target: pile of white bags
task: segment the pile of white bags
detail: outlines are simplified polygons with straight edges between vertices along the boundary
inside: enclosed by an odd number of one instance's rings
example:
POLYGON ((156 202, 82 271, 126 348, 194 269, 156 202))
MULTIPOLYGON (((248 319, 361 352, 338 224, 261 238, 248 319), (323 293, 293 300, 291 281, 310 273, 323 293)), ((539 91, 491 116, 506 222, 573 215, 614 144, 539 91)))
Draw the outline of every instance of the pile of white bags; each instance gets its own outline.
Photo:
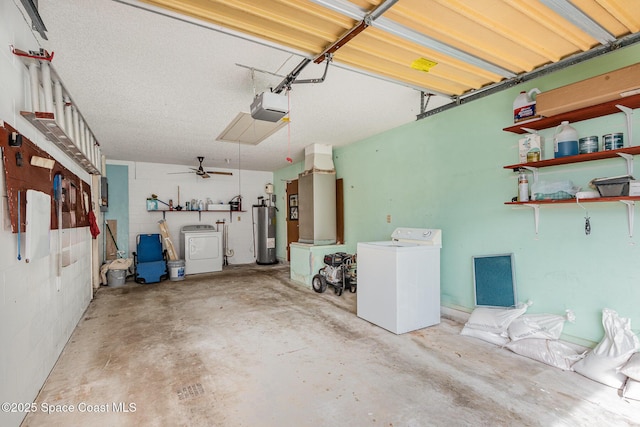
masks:
MULTIPOLYGON (((593 380, 614 388, 621 388, 627 380, 628 375, 623 372, 632 355, 637 352, 640 347, 640 343, 637 336, 631 330, 630 319, 619 317, 615 311, 608 309, 604 309, 602 319, 605 335, 598 345, 589 352, 584 359, 576 363, 573 368, 578 373, 593 380)), ((637 370, 630 366, 627 371, 633 374, 640 380, 637 370)), ((629 393, 633 394, 637 386, 631 384, 629 393)))
POLYGON ((479 307, 474 309, 470 317, 461 332, 461 335, 471 336, 498 345, 504 345, 509 342, 508 333, 508 328, 512 321, 526 312, 529 304, 521 304, 514 308, 497 308, 479 307))
POLYGON ((574 349, 558 340, 561 334, 566 320, 573 321, 575 317, 569 309, 565 316, 549 314, 524 314, 531 303, 527 303, 512 309, 486 308, 480 307, 475 309, 461 332, 461 335, 471 336, 494 344, 503 346, 518 354, 564 370, 571 370, 571 366, 583 356, 577 353, 574 349))
POLYGON ((572 347, 559 341, 565 321, 573 322, 575 318, 574 313, 567 309, 565 316, 550 314, 524 314, 531 303, 521 304, 515 308, 495 308, 479 307, 474 310, 460 334, 473 337, 498 345, 503 346, 518 354, 564 370, 572 370, 586 377, 611 387, 618 388, 624 387, 622 396, 640 401, 640 341, 631 329, 630 319, 619 317, 615 311, 605 308, 602 314, 602 322, 606 335, 593 350, 579 354, 572 347))
POLYGON ((628 377, 622 394, 624 397, 636 400, 640 400, 640 353, 636 352, 630 358, 621 369, 620 372, 628 377))

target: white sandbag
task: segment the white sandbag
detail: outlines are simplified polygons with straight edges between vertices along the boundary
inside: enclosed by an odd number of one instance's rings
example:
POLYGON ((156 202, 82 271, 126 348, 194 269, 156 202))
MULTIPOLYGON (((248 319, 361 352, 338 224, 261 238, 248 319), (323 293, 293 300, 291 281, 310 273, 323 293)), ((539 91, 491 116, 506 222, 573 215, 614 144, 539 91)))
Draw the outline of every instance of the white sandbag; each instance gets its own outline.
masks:
POLYGON ((509 340, 506 336, 506 334, 501 335, 501 334, 485 331, 464 326, 461 332, 461 335, 477 338, 490 343, 501 346, 505 345, 509 340))
POLYGON ((640 400, 640 382, 635 380, 631 378, 628 378, 622 393, 622 396, 626 398, 636 400, 640 400))
POLYGON ((506 334, 509 326, 513 320, 525 313, 528 307, 528 304, 521 304, 516 308, 499 308, 477 307, 473 311, 465 326, 469 328, 490 332, 497 334, 506 334))
POLYGON ((540 362, 565 370, 572 370, 572 365, 582 358, 585 354, 579 354, 572 348, 566 344, 556 340, 540 339, 531 338, 529 339, 522 339, 508 343, 506 347, 513 352, 540 362))
POLYGON ((640 353, 636 351, 620 370, 619 372, 636 381, 640 381, 640 353))
POLYGON ((574 364, 573 369, 580 374, 593 380, 614 388, 621 388, 624 384, 627 377, 618 371, 627 363, 633 353, 637 351, 640 346, 638 338, 631 330, 630 319, 619 317, 615 311, 608 309, 604 309, 602 319, 605 335, 601 342, 581 360, 574 364))
POLYGON ((575 320, 575 316, 571 310, 567 310, 565 316, 550 314, 525 314, 515 319, 509 326, 508 330, 509 338, 513 341, 524 339, 550 339, 555 340, 559 339, 562 333, 563 327, 566 320, 573 322, 575 320))

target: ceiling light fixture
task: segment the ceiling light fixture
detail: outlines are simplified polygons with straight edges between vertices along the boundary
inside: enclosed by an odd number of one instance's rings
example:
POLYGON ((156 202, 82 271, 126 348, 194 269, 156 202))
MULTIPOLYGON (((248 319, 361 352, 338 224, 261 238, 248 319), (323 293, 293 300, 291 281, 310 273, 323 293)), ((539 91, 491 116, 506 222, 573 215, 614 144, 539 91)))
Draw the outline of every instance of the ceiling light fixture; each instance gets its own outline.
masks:
POLYGON ((256 120, 252 118, 250 113, 240 112, 220 134, 216 139, 218 141, 229 142, 233 142, 251 145, 256 145, 279 130, 288 123, 283 120, 272 122, 261 120, 256 120))

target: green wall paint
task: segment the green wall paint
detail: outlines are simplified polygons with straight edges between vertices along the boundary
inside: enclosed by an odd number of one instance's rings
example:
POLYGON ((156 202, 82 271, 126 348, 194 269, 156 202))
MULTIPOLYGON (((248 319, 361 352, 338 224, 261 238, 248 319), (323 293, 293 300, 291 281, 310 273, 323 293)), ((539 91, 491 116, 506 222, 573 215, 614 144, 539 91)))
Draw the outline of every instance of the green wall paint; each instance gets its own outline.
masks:
MULTIPOLYGON (((129 191, 128 166, 124 165, 107 165, 106 170, 108 183, 109 201, 108 211, 105 214, 105 220, 117 220, 116 240, 119 251, 124 251, 125 254, 129 254, 129 191)), ((112 239, 107 229, 105 239, 112 239)))
MULTIPOLYGON (((544 91, 635 63, 640 59, 640 46, 633 46, 613 53, 374 136, 333 151, 338 178, 344 178, 345 232, 347 250, 354 253, 358 241, 387 240, 394 229, 401 226, 439 228, 443 230, 441 277, 443 305, 469 311, 473 308, 472 269, 471 259, 474 255, 514 253, 519 301, 533 301, 529 312, 563 314, 566 308, 576 312, 577 322, 565 325, 565 339, 583 344, 592 344, 602 338, 601 311, 606 307, 616 310, 621 316, 630 317, 635 330, 640 329, 640 246, 637 235, 629 239, 625 205, 618 203, 587 204, 592 227, 591 235, 584 234, 585 210, 572 204, 540 208, 540 234, 535 234, 532 209, 503 205, 518 193, 516 174, 502 166, 518 162, 518 136, 501 130, 511 123, 512 102, 520 91, 537 87, 544 91), (387 215, 391 215, 391 223, 386 222, 387 215)), ((626 174, 625 163, 621 158, 541 169, 540 179, 553 181, 569 179, 586 190, 592 178, 626 174)), ((624 131, 624 115, 621 113, 573 125, 582 137, 624 131)), ((302 163, 275 172, 276 192, 284 195, 284 180, 294 178, 304 168, 302 163)), ((539 132, 545 137, 546 158, 553 158, 553 128, 539 132)), ((286 229, 278 227, 278 256, 285 257, 286 229)), ((637 112, 634 116, 635 146, 640 142, 640 118, 637 112)), ((283 209, 278 224, 285 224, 283 209)), ((640 164, 635 160, 635 170, 640 170, 640 164)))

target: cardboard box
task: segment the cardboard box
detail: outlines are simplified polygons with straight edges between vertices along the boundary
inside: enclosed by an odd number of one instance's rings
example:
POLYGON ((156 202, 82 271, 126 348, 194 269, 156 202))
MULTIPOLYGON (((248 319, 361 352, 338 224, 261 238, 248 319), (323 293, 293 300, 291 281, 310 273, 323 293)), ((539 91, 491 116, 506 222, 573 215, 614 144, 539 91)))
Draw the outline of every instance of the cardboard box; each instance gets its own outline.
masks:
POLYGON ((637 197, 640 196, 640 181, 636 180, 633 180, 629 182, 629 196, 637 197))
POLYGON ((632 65, 582 81, 538 94, 536 98, 537 106, 537 114, 547 117, 582 108, 591 106, 621 98, 623 94, 627 96, 640 89, 640 62, 632 65))
POLYGON ((523 138, 519 139, 519 163, 525 163, 535 161, 544 160, 544 137, 537 134, 526 134, 523 138))

